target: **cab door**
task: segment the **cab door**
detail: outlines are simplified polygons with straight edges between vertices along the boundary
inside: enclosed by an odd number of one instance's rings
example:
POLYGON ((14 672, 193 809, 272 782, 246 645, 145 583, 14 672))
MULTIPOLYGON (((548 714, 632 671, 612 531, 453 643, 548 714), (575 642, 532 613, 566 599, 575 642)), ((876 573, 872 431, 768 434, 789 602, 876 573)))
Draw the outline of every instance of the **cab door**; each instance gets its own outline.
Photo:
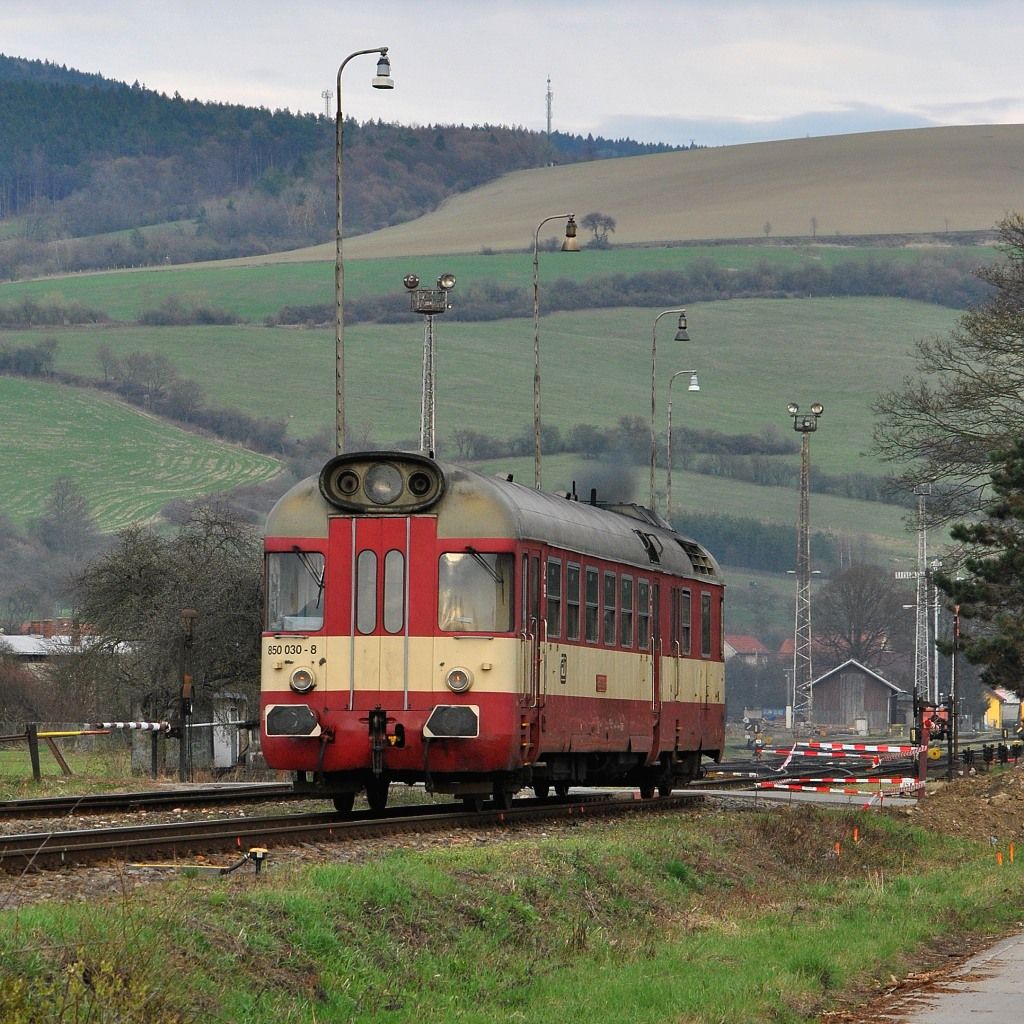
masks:
POLYGON ((520 557, 520 678, 521 703, 524 707, 537 708, 543 705, 542 670, 542 631, 544 627, 542 615, 542 568, 543 564, 540 548, 529 548, 522 551, 520 557))
MULTIPOLYGON (((349 567, 347 594, 338 631, 345 639, 333 655, 344 663, 340 674, 349 681, 349 707, 354 710, 369 710, 379 705, 389 709, 408 709, 416 683, 411 645, 430 645, 431 626, 436 620, 436 566, 433 559, 434 517, 365 517, 339 520, 335 551, 349 567), (409 581, 419 581, 414 594, 409 581)), ((428 665, 430 652, 418 651, 422 663, 424 654, 428 665)))

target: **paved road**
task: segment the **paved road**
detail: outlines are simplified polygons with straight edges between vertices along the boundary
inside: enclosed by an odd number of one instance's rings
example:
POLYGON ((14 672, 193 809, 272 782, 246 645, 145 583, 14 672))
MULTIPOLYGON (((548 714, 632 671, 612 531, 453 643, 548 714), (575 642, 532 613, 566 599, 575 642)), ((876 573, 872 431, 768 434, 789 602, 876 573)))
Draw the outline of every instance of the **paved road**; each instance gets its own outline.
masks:
POLYGON ((1004 940, 951 971, 947 982, 909 996, 892 1009, 878 1015, 878 1021, 905 1024, 960 1024, 964 1022, 998 1022, 1004 1024, 1018 1020, 1024 1003, 1024 933, 1004 940))

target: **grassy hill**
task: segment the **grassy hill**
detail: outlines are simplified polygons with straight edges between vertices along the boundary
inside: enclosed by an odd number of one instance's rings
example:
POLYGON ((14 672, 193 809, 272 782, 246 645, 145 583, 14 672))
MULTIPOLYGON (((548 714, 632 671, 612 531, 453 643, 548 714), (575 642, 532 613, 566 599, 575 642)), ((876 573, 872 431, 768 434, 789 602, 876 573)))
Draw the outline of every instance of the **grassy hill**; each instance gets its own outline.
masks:
MULTIPOLYGON (((618 219, 612 249, 542 254, 541 279, 605 280, 613 293, 620 274, 685 269, 701 259, 740 269, 766 262, 834 264, 842 260, 920 261, 928 246, 827 244, 826 235, 989 230, 1016 197, 1012 154, 1024 141, 1024 127, 1005 126, 884 133, 675 153, 517 173, 453 200, 428 218, 346 241, 346 295, 391 295, 404 307, 401 277, 412 270, 427 280, 442 270, 454 270, 461 288, 489 283, 530 291, 532 231, 551 212, 601 210, 618 219), (679 238, 736 239, 754 235, 755 244, 674 245, 679 238), (818 239, 775 245, 776 234, 810 236, 814 216, 818 239)), ((214 402, 289 421, 289 437, 309 437, 333 424, 333 330, 261 327, 257 322, 286 305, 331 302, 333 245, 266 257, 179 268, 62 277, 0 286, 0 302, 81 302, 121 321, 110 325, 2 332, 0 342, 25 345, 51 335, 59 340, 58 370, 98 376, 97 350, 160 352, 185 376, 200 381, 214 402), (146 328, 133 321, 171 296, 236 313, 257 323, 220 327, 146 328)), ((678 347, 666 322, 659 333, 658 433, 664 432, 667 380, 676 369, 698 368, 703 391, 675 394, 675 425, 735 433, 792 435, 785 403, 823 401, 826 413, 812 446, 815 471, 877 475, 884 471, 870 455, 873 397, 912 371, 915 340, 949 331, 958 313, 937 305, 882 298, 791 298, 689 304, 691 343, 678 347)), ((611 428, 624 415, 649 416, 651 328, 659 308, 622 307, 542 316, 543 421, 564 431, 581 422, 611 428)), ((474 323, 438 319, 438 449, 451 458, 453 431, 466 428, 505 438, 528 430, 532 413, 532 323, 529 317, 474 323)), ((411 314, 396 324, 350 324, 346 331, 349 425, 380 444, 407 443, 417 435, 422 322, 411 314)), ((793 523, 796 493, 707 476, 678 474, 676 507, 793 523)), ((872 537, 894 553, 913 549, 896 508, 817 495, 812 500, 813 525, 872 537)), ((580 458, 545 460, 545 486, 566 490, 578 475, 580 458)), ((118 486, 116 464, 95 481, 97 492, 118 486)), ((646 466, 639 466, 637 496, 646 499, 646 466)), ((66 414, 34 412, 32 416, 68 422, 66 414)), ((532 470, 504 460, 494 469, 532 470)), ((991 254, 982 248, 969 250, 980 261, 991 254)))
MULTIPOLYGON (((925 234, 988 231, 1006 212, 1020 205, 1020 154, 1024 145, 1024 124, 921 129, 782 141, 635 157, 597 163, 519 171, 447 200, 439 209, 416 220, 347 240, 346 255, 355 258, 515 249, 531 247, 537 224, 554 213, 600 211, 616 218, 615 244, 671 244, 686 240, 752 239, 925 234)), ((301 251, 301 258, 330 256, 334 249, 329 245, 301 251)), ((547 226, 543 237, 557 233, 558 224, 547 226)))
POLYGON ((0 376, 0 402, 4 409, 0 437, 5 454, 0 471, 0 511, 19 525, 39 514, 55 478, 66 476, 75 479, 88 499, 99 529, 115 530, 153 516, 170 500, 214 494, 272 478, 281 468, 276 460, 175 428, 97 393, 0 376))

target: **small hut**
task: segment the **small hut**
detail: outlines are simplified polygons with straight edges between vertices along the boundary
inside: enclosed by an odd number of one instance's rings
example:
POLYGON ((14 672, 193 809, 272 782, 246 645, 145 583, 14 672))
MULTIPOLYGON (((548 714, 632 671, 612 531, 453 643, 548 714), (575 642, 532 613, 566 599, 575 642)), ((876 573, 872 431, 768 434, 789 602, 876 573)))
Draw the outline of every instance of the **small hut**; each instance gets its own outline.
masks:
POLYGON ((854 659, 850 659, 811 682, 813 720, 817 723, 843 727, 861 733, 885 734, 890 723, 896 720, 895 711, 897 699, 906 692, 854 659))

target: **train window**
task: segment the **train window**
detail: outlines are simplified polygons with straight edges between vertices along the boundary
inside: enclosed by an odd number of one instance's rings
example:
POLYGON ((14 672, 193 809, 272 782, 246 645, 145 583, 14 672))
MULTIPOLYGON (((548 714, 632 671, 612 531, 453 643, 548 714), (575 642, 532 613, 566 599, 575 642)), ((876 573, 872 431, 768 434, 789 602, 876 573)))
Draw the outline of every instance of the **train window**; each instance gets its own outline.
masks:
POLYGON ((508 632, 512 630, 513 608, 513 555, 507 554, 483 553, 475 551, 442 554, 439 561, 438 620, 440 630, 450 632, 508 632))
POLYGON ((692 644, 692 612, 691 591, 685 590, 674 590, 675 606, 676 604, 673 626, 675 634, 675 639, 679 646, 678 655, 687 656, 691 654, 692 644))
POLYGON ((539 624, 540 616, 541 583, 540 570, 540 558, 536 555, 530 555, 529 617, 531 624, 531 630, 535 630, 539 634, 540 628, 539 624))
POLYGON ((269 552, 266 557, 266 630, 271 631, 314 631, 322 628, 324 620, 324 555, 317 551, 269 552))
POLYGON ((579 640, 580 636, 580 565, 569 563, 566 569, 566 637, 570 640, 579 640))
POLYGON ((597 569, 586 568, 586 605, 585 640, 591 643, 597 643, 599 639, 599 574, 597 569))
POLYGON ((403 630, 405 623, 405 557, 401 551, 394 549, 387 552, 384 561, 383 612, 383 623, 386 633, 397 634, 403 630))
POLYGON ((614 573, 606 572, 604 576, 603 623, 603 636, 605 645, 614 646, 617 640, 616 631, 616 577, 614 573))
POLYGON ((529 559, 527 555, 523 553, 521 565, 521 573, 520 584, 521 590, 520 627, 522 631, 528 631, 530 627, 529 621, 528 600, 529 559))
POLYGON ((620 580, 620 638, 622 647, 633 647, 633 623, 634 609, 633 604, 634 590, 632 577, 623 575, 620 580))
POLYGON ((711 618, 712 599, 710 593, 701 593, 701 657, 710 657, 712 652, 712 623, 711 618))
POLYGON ((648 650, 650 643, 650 586, 648 581, 641 579, 637 585, 637 607, 638 629, 637 645, 640 650, 648 650))
POLYGON ((546 581, 547 589, 546 614, 547 636, 558 638, 561 634, 562 586, 561 571, 561 563, 559 559, 549 558, 547 562, 547 577, 546 581))
POLYGON ((377 591, 377 554, 373 551, 368 549, 360 552, 357 557, 356 576, 356 629, 363 634, 373 633, 376 627, 377 591))

